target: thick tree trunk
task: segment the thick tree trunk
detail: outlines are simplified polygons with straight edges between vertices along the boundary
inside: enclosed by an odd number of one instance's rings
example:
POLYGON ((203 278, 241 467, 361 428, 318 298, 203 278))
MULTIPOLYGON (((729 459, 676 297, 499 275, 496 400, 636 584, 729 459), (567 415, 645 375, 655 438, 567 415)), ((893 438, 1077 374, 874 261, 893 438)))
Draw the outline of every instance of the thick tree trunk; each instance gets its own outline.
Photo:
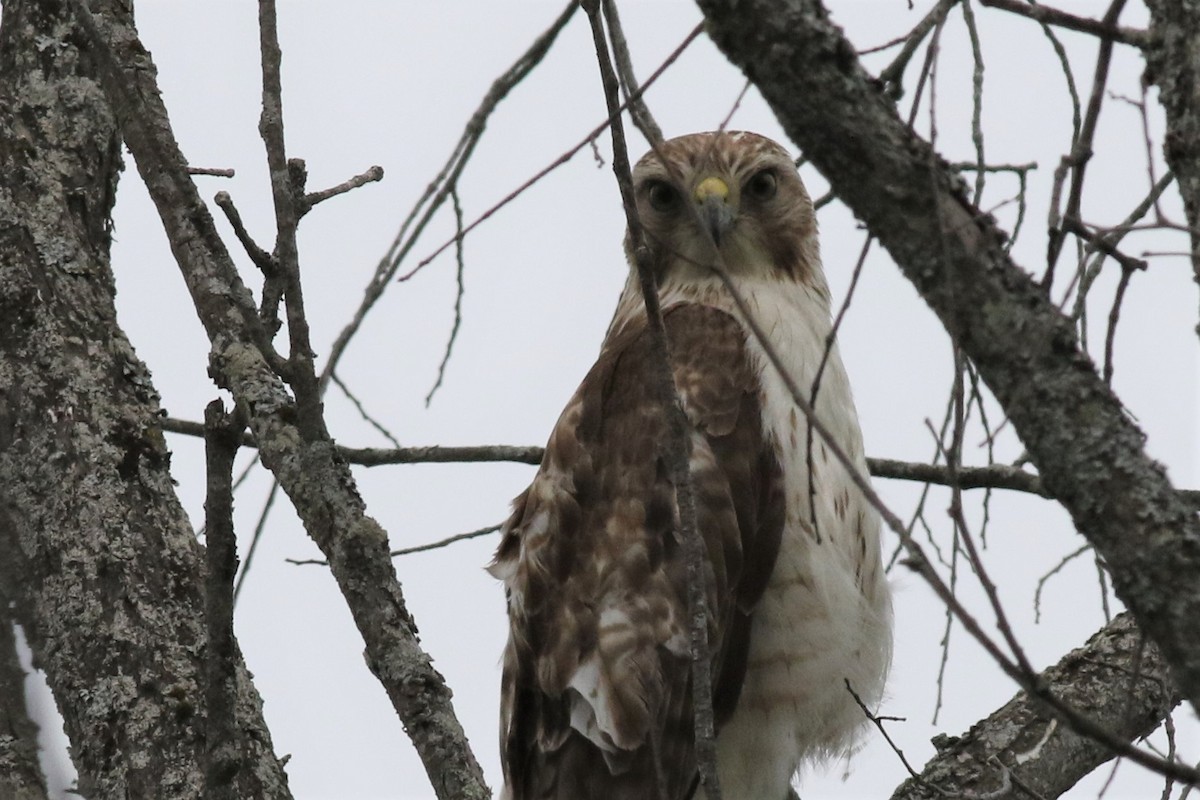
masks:
MULTIPOLYGON (((121 106, 125 139, 159 214, 200 320, 211 340, 210 374, 245 410, 264 465, 273 471, 314 541, 323 551, 366 645, 367 664, 382 684, 424 764, 436 794, 447 800, 483 800, 492 796, 452 707, 450 689, 420 646, 416 625, 409 613, 390 557, 387 532, 368 515, 347 464, 339 457, 323 420, 317 379, 305 347, 293 348, 293 358, 285 362, 274 350, 271 333, 267 329, 188 173, 158 89, 155 68, 120 0, 93 0, 94 14, 78 17, 100 62, 103 88, 112 102, 121 106)), ((280 263, 283 271, 297 270, 296 285, 288 289, 289 331, 307 327, 298 304, 298 264, 280 263)))
POLYGON ((1184 202, 1192 249, 1191 258, 1195 280, 1200 285, 1200 36, 1200 3, 1177 0, 1146 0, 1151 13, 1150 44, 1147 50, 1147 66, 1146 77, 1160 88, 1159 99, 1166 113, 1168 129, 1164 149, 1166 159, 1176 177, 1184 202))
MULTIPOLYGON (((112 208, 120 159, 120 135, 68 6, 52 0, 6 0, 0 32, 0 567, 3 583, 15 593, 16 612, 62 711, 85 798, 200 798, 205 754, 202 666, 205 647, 200 548, 174 492, 168 468, 170 456, 157 423, 161 412, 151 378, 117 325, 109 253, 112 208)), ((238 725, 244 762, 236 778, 241 797, 288 798, 285 775, 273 754, 257 694, 240 666, 238 725)))
POLYGON ((965 187, 930 147, 898 118, 894 105, 859 64, 854 50, 817 0, 698 0, 715 43, 755 82, 789 134, 842 199, 882 243, 974 364, 1004 409, 1041 474, 1044 487, 1060 501, 1109 567, 1117 595, 1132 611, 1140 628, 1158 644, 1184 696, 1200 709, 1200 521, 1143 448, 1144 437, 1078 346, 1071 324, 1004 251, 1002 231, 966 199, 965 187))

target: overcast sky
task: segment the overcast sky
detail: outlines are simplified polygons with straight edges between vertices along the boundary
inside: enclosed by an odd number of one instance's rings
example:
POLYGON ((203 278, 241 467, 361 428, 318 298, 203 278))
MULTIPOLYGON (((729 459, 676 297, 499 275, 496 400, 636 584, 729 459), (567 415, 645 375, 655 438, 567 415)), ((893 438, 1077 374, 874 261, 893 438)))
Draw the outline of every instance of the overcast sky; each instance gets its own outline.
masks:
MULTIPOLYGON (((561 408, 594 359, 624 277, 623 220, 605 136, 489 220, 466 239, 462 327, 440 391, 425 407, 454 318, 455 260, 449 251, 408 283, 391 286, 347 352, 338 373, 372 415, 405 445, 543 444, 561 408)), ((301 260, 314 343, 321 356, 349 318, 405 215, 444 161, 489 85, 561 11, 561 2, 292 2, 280 3, 288 155, 307 159, 310 190, 334 185, 378 163, 386 179, 319 206, 301 227, 301 260)), ((297 798, 432 798, 432 791, 387 698, 364 664, 361 640, 327 569, 284 562, 320 556, 282 496, 272 511, 237 610, 236 629, 279 754, 291 754, 287 769, 297 798)), ((193 166, 235 168, 235 179, 198 178, 203 197, 228 190, 263 248, 272 245, 270 193, 257 126, 260 93, 255 4, 209 0, 157 0, 137 4, 138 27, 154 58, 177 137, 193 166)), ((926 462, 935 448, 926 420, 940 426, 952 375, 949 343, 939 323, 883 251, 872 249, 840 337, 870 455, 926 462)), ((1117 335, 1114 385, 1178 487, 1198 487, 1196 293, 1186 259, 1164 255, 1130 285, 1117 335)), ((494 536, 396 560, 396 568, 426 648, 454 691, 456 709, 493 788, 501 784, 496 739, 500 652, 506 635, 502 590, 484 571, 494 536)), ((982 119, 989 163, 1038 164, 1031 176, 1024 230, 1012 253, 1031 272, 1043 269, 1051 172, 1069 147, 1071 112, 1065 79, 1050 43, 1032 22, 976 7, 986 71, 982 119)), ((206 374, 207 343, 131 159, 119 189, 114 254, 120 321, 152 373, 170 415, 196 421, 216 392, 206 374)), ((463 214, 472 220, 585 136, 605 115, 586 18, 577 15, 543 64, 496 112, 461 183, 463 214)), ((1050 665, 1104 623, 1094 562, 1086 556, 1071 563, 1044 589, 1041 624, 1034 624, 1033 597, 1039 578, 1083 543, 1060 507, 1038 498, 997 492, 990 507, 985 560, 1034 665, 1050 665)), ((917 768, 932 754, 930 735, 960 733, 1010 697, 1016 689, 956 625, 952 632, 939 719, 933 723, 945 612, 920 580, 896 568, 896 656, 882 713, 905 718, 888 729, 917 768)), ((356 468, 360 491, 399 548, 498 523, 534 473, 530 466, 494 464, 356 468)), ((667 136, 716 128, 729 113, 745 80, 701 37, 647 95, 667 136)), ((1140 116, 1130 105, 1110 100, 1101 118, 1082 211, 1089 223, 1116 224, 1149 188, 1140 116)), ((943 35, 937 74, 937 146, 950 161, 975 160, 971 134, 971 53, 962 14, 954 11, 943 35)), ((701 19, 692 3, 636 0, 620 5, 639 77, 648 75, 701 19)), ((873 733, 863 754, 815 771, 800 784, 805 797, 883 797, 903 779, 904 767, 873 733)), ((846 0, 828 6, 859 49, 883 44, 916 24, 931 2, 846 0)), ((836 202, 820 212, 823 257, 837 303, 843 298, 865 234, 836 202)), ((173 473, 192 519, 202 519, 203 463, 199 441, 171 436, 173 473)), ((330 430, 346 446, 388 445, 335 387, 327 396, 330 430)), ((258 468, 235 498, 243 557, 270 483, 258 468)), ((1011 230, 1017 211, 1013 174, 992 174, 981 203, 1011 230)), ((752 89, 730 123, 789 143, 765 104, 752 89)), ((1109 266, 1092 291, 1089 340, 1100 353, 1117 271, 1109 266)), ((1060 32, 1083 96, 1089 91, 1097 43, 1086 36, 1060 32)), ((1114 50, 1112 91, 1138 98, 1142 60, 1120 45, 1114 50)), ((1162 782, 1126 764, 1108 796, 1150 795, 1162 782)), ((920 486, 876 480, 882 498, 905 519, 915 508, 920 486)), ((926 513, 936 541, 949 553, 948 493, 932 491, 926 513)), ((448 206, 411 253, 413 265, 452 235, 448 206)), ((1146 233, 1132 239, 1127 251, 1179 251, 1187 245, 1180 234, 1146 233)), ((958 587, 981 619, 991 621, 976 580, 963 574, 958 587)), ((1200 759, 1200 736, 1180 715, 1180 754, 1200 759)), ((1009 430, 997 438, 995 459, 1011 463, 1022 448, 1009 430)), ((981 428, 967 438, 969 463, 986 463, 981 428)), ((1094 797, 1109 771, 1102 769, 1071 796, 1094 797)), ((814 197, 825 193, 825 181, 807 166, 801 171, 814 197)), ((970 523, 979 531, 982 493, 968 493, 970 523)), ((1132 2, 1121 24, 1143 26, 1146 12, 1132 2)), ((1161 141, 1161 112, 1151 94, 1152 134, 1161 141)), ((1097 14, 1097 3, 1059 3, 1081 14, 1097 14)), ((1172 188, 1163 204, 1178 221, 1183 216, 1172 188)), ((894 56, 892 49, 866 62, 876 72, 894 56)), ((923 103, 916 126, 928 136, 928 105, 923 103)), ((237 255, 248 283, 258 285, 247 258, 237 255)))

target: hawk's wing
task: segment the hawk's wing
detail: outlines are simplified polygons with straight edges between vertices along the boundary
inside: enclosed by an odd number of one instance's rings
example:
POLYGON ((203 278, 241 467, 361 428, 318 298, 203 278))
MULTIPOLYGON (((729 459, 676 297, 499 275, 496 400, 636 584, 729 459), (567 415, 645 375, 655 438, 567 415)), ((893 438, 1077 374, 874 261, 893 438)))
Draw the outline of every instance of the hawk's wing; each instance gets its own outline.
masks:
MULTIPOLYGON (((534 482, 515 502, 492 570, 506 582, 511 630, 504 658, 501 733, 508 796, 515 800, 538 798, 625 800, 657 798, 676 800, 686 794, 695 776, 688 646, 687 583, 675 497, 663 457, 668 419, 653 393, 650 337, 644 322, 631 324, 605 344, 600 357, 561 416, 534 482)), ((714 703, 718 724, 734 710, 744 673, 752 612, 773 569, 785 518, 781 471, 774 446, 763 437, 758 378, 746 354, 744 329, 732 316, 711 307, 687 304, 669 308, 665 316, 675 373, 692 438, 691 464, 700 530, 707 549, 706 587, 710 613, 709 638, 714 654, 714 703)))

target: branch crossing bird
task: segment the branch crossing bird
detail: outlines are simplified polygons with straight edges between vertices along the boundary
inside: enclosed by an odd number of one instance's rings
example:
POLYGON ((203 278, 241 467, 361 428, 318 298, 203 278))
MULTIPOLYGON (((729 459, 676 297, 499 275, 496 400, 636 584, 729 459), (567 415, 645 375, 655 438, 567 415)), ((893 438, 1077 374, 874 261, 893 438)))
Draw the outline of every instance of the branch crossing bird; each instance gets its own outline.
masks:
MULTIPOLYGON (((813 205, 788 153, 775 142, 751 132, 691 134, 665 142, 640 160, 633 173, 637 210, 658 284, 678 401, 687 418, 698 527, 705 549, 704 588, 708 606, 718 773, 724 800, 783 800, 802 764, 850 752, 865 718, 846 683, 871 707, 880 701, 891 652, 891 599, 880 555, 879 520, 839 461, 808 423, 716 270, 723 268, 772 348, 859 474, 867 476, 861 433, 846 373, 831 334, 830 297, 821 263, 813 205)), ((655 395, 651 342, 636 270, 631 270, 599 356, 559 418, 534 481, 515 501, 490 572, 505 583, 511 633, 503 660, 500 744, 507 800, 700 800, 693 725, 686 576, 678 508, 665 456, 669 417, 655 395)))

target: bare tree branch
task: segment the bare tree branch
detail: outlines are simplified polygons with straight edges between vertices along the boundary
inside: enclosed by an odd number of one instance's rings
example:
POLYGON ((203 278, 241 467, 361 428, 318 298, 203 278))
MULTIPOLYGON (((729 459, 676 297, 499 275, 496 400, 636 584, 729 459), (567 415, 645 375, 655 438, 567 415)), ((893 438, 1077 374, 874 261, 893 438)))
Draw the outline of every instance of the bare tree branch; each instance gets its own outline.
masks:
MULTIPOLYGON (((542 461, 544 448, 537 446, 487 445, 450 447, 444 446, 407 447, 399 448, 353 448, 337 445, 337 453, 348 463, 370 467, 402 464, 511 462, 536 465, 542 461)), ((996 464, 982 467, 958 467, 957 484, 963 489, 991 488, 1025 492, 1052 498, 1038 476, 1019 468, 996 464)), ((878 458, 867 458, 870 473, 874 477, 951 486, 954 479, 946 467, 928 463, 878 458)), ((169 417, 159 423, 165 432, 203 437, 203 424, 169 417)), ((1178 494, 1188 503, 1200 507, 1200 490, 1179 490, 1178 494)), ((240 444, 247 447, 258 447, 252 434, 243 433, 240 444)))
POLYGON ((303 199, 302 213, 306 213, 319 203, 372 182, 377 182, 383 179, 384 169, 376 164, 364 172, 347 180, 342 183, 330 188, 306 194, 303 199))
MULTIPOLYGON (((1029 790, 1044 798, 1058 797, 1114 754, 1105 747, 1047 716, 1043 704, 1021 692, 961 737, 936 740, 939 751, 918 776, 903 783, 892 796, 892 800, 943 800, 953 797, 1027 800, 1029 790)), ((1095 720, 1126 741, 1149 735, 1179 700, 1166 664, 1152 644, 1146 643, 1127 612, 1092 636, 1085 646, 1070 653, 1038 677, 1046 689, 1076 708, 1086 708, 1095 720)))
POLYGON ((1013 13, 1043 23, 1094 35, 1098 37, 1144 49, 1149 45, 1150 37, 1145 31, 1119 26, 1091 18, 1077 16, 1048 6, 1035 4, 1021 0, 980 0, 983 5, 1013 13))

